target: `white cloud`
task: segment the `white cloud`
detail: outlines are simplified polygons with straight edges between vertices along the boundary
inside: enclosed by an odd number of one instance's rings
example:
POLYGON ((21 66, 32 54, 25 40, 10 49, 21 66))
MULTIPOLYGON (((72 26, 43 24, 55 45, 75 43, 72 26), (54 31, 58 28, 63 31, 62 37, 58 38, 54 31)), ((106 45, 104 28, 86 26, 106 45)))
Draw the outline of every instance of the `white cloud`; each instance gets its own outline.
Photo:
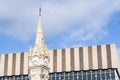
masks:
MULTIPOLYGON (((106 24, 109 22, 110 18, 111 15, 119 10, 120 10, 120 0, 65 0, 67 1, 62 0, 58 1, 59 0, 50 0, 52 1, 46 0, 42 0, 42 17, 43 25, 45 36, 49 37, 59 35, 64 35, 63 40, 64 40, 64 44, 68 44, 72 42, 73 41, 81 41, 94 40, 101 39, 105 36, 109 35, 107 29, 106 24)), ((39 0, 33 1, 25 0, 27 1, 17 1, 13 0, 9 1, 5 0, 3 1, 1 0, 0 3, 0 17, 6 18, 4 17, 6 17, 14 21, 8 28, 0 28, 1 29, 0 32, 2 34, 6 34, 6 35, 14 38, 20 40, 28 40, 32 39, 35 33, 37 26, 38 15, 37 10, 39 6, 39 0)))
MULTIPOLYGON (((113 1, 103 0, 93 0, 91 1, 87 0, 83 0, 77 1, 79 0, 75 0, 71 2, 61 6, 60 5, 46 5, 51 8, 51 13, 50 11, 46 13, 46 14, 48 13, 49 17, 45 16, 47 17, 45 22, 49 24, 45 24, 50 27, 48 27, 50 32, 46 32, 49 36, 51 32, 51 35, 58 34, 63 34, 63 36, 64 35, 64 42, 63 44, 67 46, 69 46, 69 44, 73 45, 82 45, 85 41, 87 41, 91 40, 95 42, 99 39, 105 38, 104 37, 109 35, 106 24, 108 24, 109 21, 112 14, 120 10, 120 1, 118 0, 113 1), (74 43, 74 42, 78 42, 75 44, 74 43), (68 35, 65 35, 64 34, 67 34, 68 35), (50 7, 52 6, 52 8, 50 7), (52 25, 52 29, 51 27, 52 25), (81 43, 82 41, 83 43, 81 43), (74 44, 71 44, 72 43, 74 44)), ((45 31, 47 31, 46 29, 45 31)))
MULTIPOLYGON (((7 35, 7 36, 12 38, 15 39, 24 41, 29 40, 32 38, 33 38, 34 33, 37 27, 37 20, 36 22, 37 18, 36 20, 37 16, 36 17, 37 12, 36 14, 34 13, 38 11, 35 8, 34 10, 34 6, 24 1, 19 1, 13 0, 9 1, 5 0, 4 1, 0 1, 0 23, 4 23, 5 24, 0 24, 0 34, 2 34, 7 35)), ((31 2, 29 1, 28 1, 29 3, 31 2)))

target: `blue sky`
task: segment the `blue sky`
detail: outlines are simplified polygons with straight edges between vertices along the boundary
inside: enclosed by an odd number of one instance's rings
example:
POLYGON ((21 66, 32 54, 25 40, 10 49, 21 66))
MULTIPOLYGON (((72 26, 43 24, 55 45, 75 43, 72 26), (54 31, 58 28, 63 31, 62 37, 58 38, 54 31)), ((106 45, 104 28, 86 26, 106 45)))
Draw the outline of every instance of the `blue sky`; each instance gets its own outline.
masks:
POLYGON ((118 52, 120 52, 120 35, 119 37, 120 31, 120 0, 22 0, 18 1, 14 0, 7 1, 9 0, 0 0, 0 53, 9 53, 27 51, 29 50, 29 45, 30 39, 32 42, 32 46, 34 46, 34 43, 36 35, 38 20, 38 9, 40 6, 40 1, 42 5, 42 23, 45 40, 45 43, 48 45, 49 49, 53 49, 71 47, 85 46, 94 45, 104 44, 115 43, 118 49, 118 52))

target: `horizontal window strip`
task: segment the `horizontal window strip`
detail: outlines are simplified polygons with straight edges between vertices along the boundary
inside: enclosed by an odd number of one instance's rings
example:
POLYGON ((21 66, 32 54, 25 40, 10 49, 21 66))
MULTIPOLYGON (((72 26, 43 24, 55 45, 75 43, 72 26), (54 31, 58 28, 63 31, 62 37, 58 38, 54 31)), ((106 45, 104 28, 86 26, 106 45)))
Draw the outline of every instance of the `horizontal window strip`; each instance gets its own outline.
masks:
POLYGON ((6 76, 0 77, 0 80, 29 80, 28 75, 17 75, 13 76, 6 76))
POLYGON ((107 80, 111 79, 112 80, 116 80, 117 77, 119 80, 119 76, 120 75, 116 74, 116 69, 111 69, 113 68, 109 69, 105 69, 91 70, 82 70, 78 71, 64 72, 51 73, 49 74, 50 76, 50 80, 107 80))

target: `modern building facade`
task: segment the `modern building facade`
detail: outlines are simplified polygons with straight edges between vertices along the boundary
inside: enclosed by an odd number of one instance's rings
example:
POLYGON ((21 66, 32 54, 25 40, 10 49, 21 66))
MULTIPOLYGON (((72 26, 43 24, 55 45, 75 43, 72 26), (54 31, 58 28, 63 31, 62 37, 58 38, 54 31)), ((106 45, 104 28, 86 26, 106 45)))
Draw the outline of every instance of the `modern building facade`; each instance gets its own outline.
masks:
MULTIPOLYGON (((38 48, 37 49, 39 49, 37 53, 39 53, 38 55, 42 55, 49 57, 50 60, 48 61, 49 63, 50 64, 46 65, 44 69, 49 72, 49 80, 120 80, 120 61, 117 50, 115 44, 98 45, 94 46, 87 46, 79 47, 67 48, 52 50, 48 50, 48 55, 45 55, 43 50, 43 54, 41 52, 41 48, 46 49, 45 48, 44 44, 41 46, 38 48), (40 49, 40 53, 39 52, 40 49), (47 69, 46 67, 47 65, 47 69)), ((39 69, 36 68, 38 67, 34 67, 34 70, 30 70, 32 69, 30 68, 32 64, 30 60, 30 54, 31 55, 33 55, 35 48, 36 50, 35 46, 32 50, 34 51, 16 53, 3 54, 0 54, 0 80, 37 80, 37 77, 36 79, 31 79, 30 76, 32 74, 36 74, 34 73, 38 71, 38 75, 39 74, 39 70, 42 71, 39 69)), ((41 18, 40 18, 38 26, 36 41, 35 45, 39 43, 40 43, 39 45, 44 42, 44 39, 40 37, 44 35, 42 33, 41 22, 41 18)), ((40 61, 39 61, 34 64, 38 65, 40 61)), ((48 80, 46 79, 40 79, 38 78, 40 80, 48 80)), ((40 64, 45 64, 41 62, 40 64)), ((34 56, 31 56, 32 57, 34 56)), ((42 68, 43 70, 43 67, 42 68)), ((38 76, 39 78, 39 75, 38 76)))

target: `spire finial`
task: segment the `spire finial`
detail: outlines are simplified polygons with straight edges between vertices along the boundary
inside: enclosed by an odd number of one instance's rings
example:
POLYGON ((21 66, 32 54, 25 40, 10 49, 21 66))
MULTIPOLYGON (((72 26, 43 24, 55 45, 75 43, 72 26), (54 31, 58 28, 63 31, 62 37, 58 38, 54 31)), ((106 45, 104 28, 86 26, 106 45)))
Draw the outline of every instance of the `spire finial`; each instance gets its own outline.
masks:
POLYGON ((39 9, 39 16, 41 16, 41 6, 39 9))
POLYGON ((40 2, 39 14, 40 17, 41 15, 41 4, 40 2))

